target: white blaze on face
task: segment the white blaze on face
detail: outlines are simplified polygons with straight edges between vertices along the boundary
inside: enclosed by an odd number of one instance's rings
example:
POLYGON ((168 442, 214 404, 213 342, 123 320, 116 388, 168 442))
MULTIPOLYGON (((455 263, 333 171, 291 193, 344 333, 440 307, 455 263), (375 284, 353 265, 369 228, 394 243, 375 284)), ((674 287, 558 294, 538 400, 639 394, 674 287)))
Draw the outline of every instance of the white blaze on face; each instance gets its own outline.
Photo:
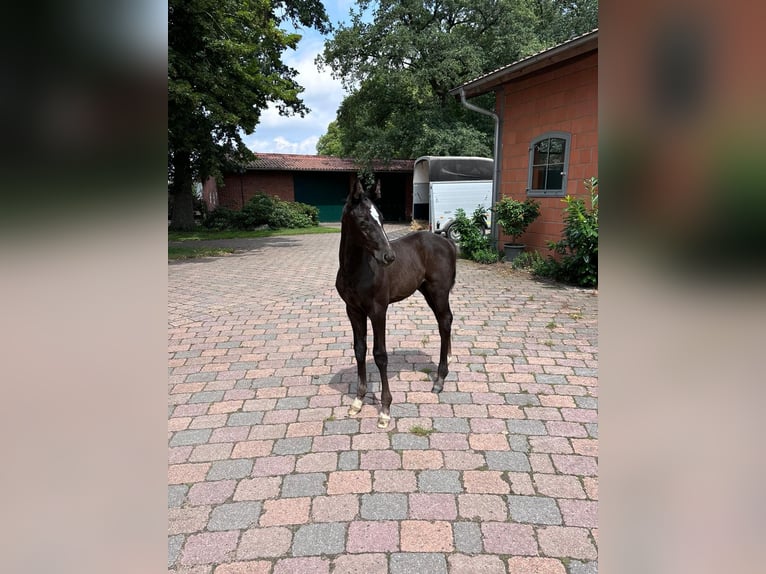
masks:
POLYGON ((378 224, 382 229, 383 226, 382 221, 379 213, 374 204, 370 203, 370 213, 373 218, 378 224))

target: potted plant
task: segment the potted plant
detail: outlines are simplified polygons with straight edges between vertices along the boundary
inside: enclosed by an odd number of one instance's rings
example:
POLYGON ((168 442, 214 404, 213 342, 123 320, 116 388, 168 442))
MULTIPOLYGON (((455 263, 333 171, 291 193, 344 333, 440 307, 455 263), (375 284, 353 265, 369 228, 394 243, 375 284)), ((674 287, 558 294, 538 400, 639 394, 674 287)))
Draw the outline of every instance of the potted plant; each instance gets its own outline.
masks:
POLYGON ((505 234, 511 236, 513 242, 504 244, 505 261, 511 262, 526 246, 518 243, 518 237, 524 233, 529 225, 540 215, 540 206, 538 202, 528 198, 522 202, 506 196, 496 203, 493 210, 497 222, 502 228, 505 234))

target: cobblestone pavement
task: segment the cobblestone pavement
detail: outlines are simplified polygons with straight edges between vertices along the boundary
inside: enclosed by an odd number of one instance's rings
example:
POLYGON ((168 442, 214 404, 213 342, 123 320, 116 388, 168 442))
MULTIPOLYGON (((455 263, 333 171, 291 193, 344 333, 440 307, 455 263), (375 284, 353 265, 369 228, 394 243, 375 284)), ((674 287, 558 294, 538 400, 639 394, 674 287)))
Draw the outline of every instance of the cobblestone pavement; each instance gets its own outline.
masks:
MULTIPOLYGON (((395 574, 482 573, 591 574, 597 572, 598 429, 597 420, 597 293, 537 281, 502 264, 487 267, 459 259, 457 281, 451 300, 454 316, 452 369, 440 396, 429 392, 440 346, 435 321, 420 293, 388 308, 389 373, 393 398, 391 425, 385 432, 376 428, 377 404, 366 404, 356 418, 346 415, 356 383, 351 330, 341 299, 334 290, 339 234, 253 239, 242 251, 226 257, 169 263, 168 568, 180 574, 390 573, 395 574)), ((369 355, 370 389, 379 400, 379 377, 369 355)))

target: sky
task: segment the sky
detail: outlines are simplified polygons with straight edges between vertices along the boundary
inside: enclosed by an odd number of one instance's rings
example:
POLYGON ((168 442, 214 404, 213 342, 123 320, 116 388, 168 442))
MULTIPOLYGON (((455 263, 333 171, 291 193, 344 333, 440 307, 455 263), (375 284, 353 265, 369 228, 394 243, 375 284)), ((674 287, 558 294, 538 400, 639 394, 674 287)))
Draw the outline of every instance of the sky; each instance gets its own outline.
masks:
MULTIPOLYGON (((283 153, 316 155, 316 144, 320 136, 326 133, 328 124, 335 119, 337 110, 345 94, 340 81, 333 79, 329 68, 319 71, 314 63, 316 56, 322 52, 325 39, 320 33, 312 29, 300 29, 299 33, 304 34, 296 50, 287 50, 283 55, 283 62, 298 71, 297 83, 306 89, 300 94, 304 102, 311 111, 302 118, 298 116, 285 117, 279 115, 275 107, 271 105, 261 116, 261 120, 254 133, 243 137, 245 143, 253 152, 272 153, 283 153)), ((349 9, 356 3, 352 0, 324 0, 324 6, 334 26, 339 21, 349 21, 349 9)))

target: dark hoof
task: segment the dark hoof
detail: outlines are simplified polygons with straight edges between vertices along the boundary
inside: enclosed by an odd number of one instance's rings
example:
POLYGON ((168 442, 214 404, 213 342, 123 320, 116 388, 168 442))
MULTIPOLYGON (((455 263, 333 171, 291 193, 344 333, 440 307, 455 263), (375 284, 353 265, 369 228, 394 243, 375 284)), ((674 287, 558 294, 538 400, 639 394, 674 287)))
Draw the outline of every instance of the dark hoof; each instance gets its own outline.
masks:
POLYGON ((435 383, 434 384, 431 392, 437 394, 441 392, 443 388, 443 384, 435 383))

